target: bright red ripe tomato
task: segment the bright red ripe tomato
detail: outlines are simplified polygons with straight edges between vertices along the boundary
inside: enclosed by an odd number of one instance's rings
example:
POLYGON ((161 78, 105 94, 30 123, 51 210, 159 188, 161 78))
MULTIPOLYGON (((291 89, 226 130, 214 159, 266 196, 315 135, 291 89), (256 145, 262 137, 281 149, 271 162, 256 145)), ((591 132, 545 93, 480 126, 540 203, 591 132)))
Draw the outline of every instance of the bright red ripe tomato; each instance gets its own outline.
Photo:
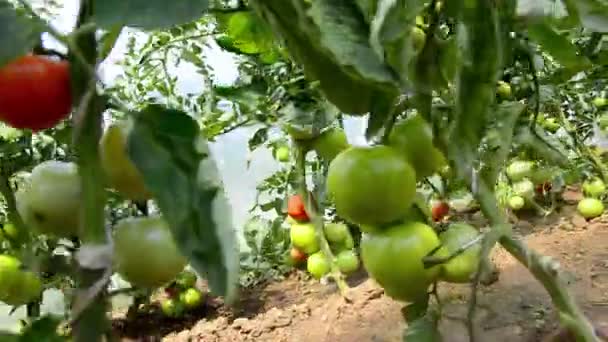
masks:
POLYGON ((308 221, 309 218, 305 210, 304 203, 299 195, 294 195, 289 198, 288 203, 288 215, 294 219, 298 221, 308 221))
POLYGON ((38 131, 52 127, 69 114, 71 110, 71 99, 69 65, 66 61, 57 61, 43 56, 25 55, 0 68, 0 120, 15 128, 38 131))

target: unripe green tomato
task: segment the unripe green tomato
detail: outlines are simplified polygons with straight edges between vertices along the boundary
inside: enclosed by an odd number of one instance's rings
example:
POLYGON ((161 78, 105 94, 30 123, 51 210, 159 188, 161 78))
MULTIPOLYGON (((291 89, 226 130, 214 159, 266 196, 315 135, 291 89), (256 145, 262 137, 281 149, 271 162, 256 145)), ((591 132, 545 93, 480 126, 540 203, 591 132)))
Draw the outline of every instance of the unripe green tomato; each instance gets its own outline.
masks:
POLYGON ((315 151, 319 157, 328 162, 331 162, 338 154, 346 149, 350 146, 347 140, 345 132, 340 128, 332 128, 322 133, 312 141, 312 147, 315 151))
POLYGON ((330 264, 325 255, 321 252, 317 252, 309 256, 307 260, 307 270, 314 278, 319 279, 326 275, 330 270, 330 264))
POLYGON ((348 226, 342 223, 335 223, 331 222, 325 224, 324 227, 325 236, 328 241, 332 243, 340 243, 344 241, 350 233, 348 226))
POLYGON ((607 105, 608 105, 608 99, 601 97, 597 97, 592 100, 593 105, 597 107, 597 108, 601 108, 607 105))
POLYGON ((551 117, 550 117, 543 121, 542 126, 547 130, 550 132, 554 133, 561 127, 560 125, 555 118, 551 117))
POLYGON ((186 266, 187 260, 178 249, 167 223, 161 217, 140 217, 124 219, 118 222, 114 229, 114 260, 117 273, 134 285, 145 288, 157 288, 173 280, 186 266))
POLYGON ((332 196, 338 215, 351 222, 361 225, 379 225, 389 223, 402 218, 407 214, 416 192, 416 178, 414 169, 395 149, 388 146, 379 145, 372 147, 352 147, 342 152, 331 162, 327 177, 327 191, 332 196))
MULTIPOLYGON (((477 270, 479 264, 480 256, 481 244, 478 242, 459 255, 442 265, 440 278, 446 281, 456 283, 465 283, 470 282, 472 277, 477 270)), ((439 236, 443 246, 448 254, 453 254, 461 247, 479 236, 479 231, 471 225, 459 223, 451 224, 447 231, 446 231, 439 236)))
POLYGON ((525 200, 523 197, 516 195, 515 196, 511 196, 508 201, 508 204, 511 209, 515 210, 519 210, 523 208, 525 204, 525 200))
POLYGON ((336 259, 336 264, 341 273, 348 274, 354 272, 358 269, 360 265, 359 258, 353 250, 345 250, 337 254, 336 259))
POLYGON ((42 290, 42 284, 40 278, 35 273, 28 271, 20 271, 13 280, 12 287, 8 295, 3 301, 7 304, 14 306, 24 305, 33 301, 40 297, 42 290))
MULTIPOLYGON (((384 288, 387 295, 397 300, 409 302, 413 302, 424 298, 427 294, 427 290, 430 284, 437 279, 441 268, 437 266, 425 268, 423 262, 423 258, 440 246, 440 241, 433 228, 425 224, 417 222, 406 222, 406 223, 394 225, 377 232, 364 235, 361 241, 361 258, 366 269, 374 280, 384 288)), ((435 256, 444 256, 445 252, 440 249, 440 253, 435 256)))
POLYGON ((593 178, 595 179, 589 181, 589 180, 584 182, 582 187, 585 194, 591 197, 599 197, 603 195, 606 191, 606 187, 604 183, 601 179, 597 178, 593 178))
POLYGON ((412 40, 414 48, 416 51, 420 51, 424 47, 426 40, 426 34, 424 30, 419 27, 416 26, 412 28, 412 40))
POLYGON ((275 152, 275 157, 278 161, 283 162, 288 162, 290 159, 290 149, 286 146, 281 146, 277 148, 275 152))
POLYGON ((535 163, 531 161, 517 160, 509 164, 506 170, 507 175, 511 181, 516 182, 520 181, 532 175, 534 171, 535 163))
POLYGON ((176 282, 176 284, 182 288, 190 288, 195 286, 197 279, 197 275, 194 273, 190 271, 185 271, 178 275, 176 282))
POLYGON ((584 218, 589 219, 601 216, 604 210, 604 205, 600 200, 593 198, 585 198, 578 202, 577 209, 578 211, 584 218))
POLYGON ((76 236, 78 232, 80 211, 82 200, 81 196, 82 190, 77 167, 74 163, 55 161, 47 161, 38 165, 33 169, 27 185, 17 191, 16 196, 17 208, 26 225, 43 234, 53 235, 59 237, 71 237, 76 236))
POLYGON ((533 198, 534 194, 534 184, 528 179, 524 179, 522 180, 512 184, 513 192, 517 195, 522 197, 525 199, 533 198))
POLYGON ((3 225, 2 231, 4 236, 12 240, 18 239, 19 233, 17 229, 14 224, 13 224, 9 222, 3 225))
POLYGON ((300 249, 307 254, 311 254, 316 252, 319 250, 319 246, 317 238, 314 224, 310 223, 298 223, 291 226, 290 232, 290 236, 292 244, 296 247, 300 249))
POLYGON ((100 155, 102 167, 105 173, 108 184, 124 196, 132 200, 139 201, 147 200, 152 197, 151 193, 146 189, 142 175, 130 158, 127 151, 127 140, 131 127, 130 121, 127 120, 114 123, 107 128, 100 141, 100 155))
POLYGON ((497 94, 502 98, 510 98, 512 94, 512 91, 511 86, 509 83, 502 81, 498 81, 497 94))
POLYGON ((199 307, 202 303, 204 299, 203 293, 197 289, 193 288, 187 288, 184 292, 180 294, 180 300, 184 305, 186 309, 193 309, 199 307))
POLYGON ((21 289, 23 275, 23 271, 20 270, 21 262, 15 257, 8 255, 0 255, 0 300, 10 305, 14 301, 16 296, 18 296, 21 289))
POLYGON ((179 301, 174 299, 166 299, 161 302, 161 309, 164 315, 168 317, 175 318, 179 317, 183 314, 184 308, 183 304, 179 301))

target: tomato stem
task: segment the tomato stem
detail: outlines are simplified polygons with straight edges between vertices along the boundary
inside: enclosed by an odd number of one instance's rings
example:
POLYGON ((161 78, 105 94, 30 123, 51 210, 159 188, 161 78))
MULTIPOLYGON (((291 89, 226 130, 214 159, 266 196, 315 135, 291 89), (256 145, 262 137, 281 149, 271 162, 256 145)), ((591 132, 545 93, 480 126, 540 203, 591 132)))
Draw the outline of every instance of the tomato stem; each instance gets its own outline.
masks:
POLYGON ((0 176, 0 192, 6 201, 8 219, 16 227, 18 234, 16 239, 5 233, 2 227, 3 235, 10 243, 13 248, 17 248, 30 240, 30 235, 29 231, 17 209, 15 194, 10 183, 9 176, 2 174, 0 176))
MULTIPOLYGON (((323 212, 324 211, 323 200, 324 184, 317 184, 317 188, 319 195, 316 201, 307 189, 306 182, 306 148, 300 145, 296 141, 296 163, 297 181, 298 187, 297 191, 304 200, 305 210, 310 220, 315 227, 316 235, 322 252, 330 265, 330 275, 337 285, 342 295, 346 301, 350 301, 348 295, 349 287, 344 278, 337 265, 334 261, 335 257, 332 252, 328 242, 325 237, 324 231, 323 212)), ((327 177, 323 174, 323 180, 327 177)))

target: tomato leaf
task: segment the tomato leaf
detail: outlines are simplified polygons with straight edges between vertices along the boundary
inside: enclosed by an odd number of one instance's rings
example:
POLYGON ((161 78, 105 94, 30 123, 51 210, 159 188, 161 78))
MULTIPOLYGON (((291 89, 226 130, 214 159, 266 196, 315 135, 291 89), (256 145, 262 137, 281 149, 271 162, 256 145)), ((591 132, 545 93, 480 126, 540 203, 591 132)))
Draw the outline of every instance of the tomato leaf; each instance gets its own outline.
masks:
POLYGON ((101 40, 100 53, 101 59, 106 59, 109 55, 114 47, 114 46, 122 31, 122 26, 118 26, 111 29, 102 36, 101 40))
POLYGON ((438 327, 439 314, 434 311, 429 311, 426 315, 409 323, 403 334, 403 342, 441 342, 443 339, 438 327))
POLYGON ((173 236, 181 251, 185 254, 196 271, 206 276, 212 291, 226 297, 227 302, 233 300, 238 276, 238 255, 231 215, 215 162, 210 154, 207 142, 200 135, 200 130, 197 122, 181 111, 166 109, 158 105, 150 105, 141 112, 135 114, 134 127, 128 139, 128 148, 130 157, 143 175, 146 186, 153 194, 164 217, 170 224, 173 236))
POLYGON ((578 71, 591 67, 591 62, 577 50, 577 48, 565 37, 561 35, 545 22, 541 21, 540 22, 536 22, 528 26, 528 33, 531 38, 542 46, 545 51, 555 57, 557 61, 565 67, 571 69, 578 71))
POLYGON ((369 31, 368 26, 357 6, 350 1, 344 0, 321 0, 302 4, 300 0, 274 0, 262 1, 258 0, 249 2, 258 12, 285 41, 290 52, 304 67, 305 73, 309 79, 318 81, 327 98, 343 112, 351 114, 365 114, 371 110, 373 101, 378 94, 391 94, 396 97, 399 92, 398 87, 399 80, 397 76, 374 51, 369 42, 369 31))
POLYGON ((128 1, 116 0, 92 0, 95 10, 94 17, 97 24, 102 27, 108 29, 114 28, 118 25, 137 27, 143 29, 156 29, 167 28, 175 25, 187 23, 203 16, 204 12, 208 7, 208 0, 184 0, 169 2, 162 0, 132 0, 128 1))
POLYGON ((39 42, 41 33, 44 31, 44 23, 36 19, 30 18, 20 14, 17 11, 11 4, 4 0, 0 0, 0 35, 0 40, 3 44, 0 48, 0 66, 1 66, 18 57, 30 52, 39 42))

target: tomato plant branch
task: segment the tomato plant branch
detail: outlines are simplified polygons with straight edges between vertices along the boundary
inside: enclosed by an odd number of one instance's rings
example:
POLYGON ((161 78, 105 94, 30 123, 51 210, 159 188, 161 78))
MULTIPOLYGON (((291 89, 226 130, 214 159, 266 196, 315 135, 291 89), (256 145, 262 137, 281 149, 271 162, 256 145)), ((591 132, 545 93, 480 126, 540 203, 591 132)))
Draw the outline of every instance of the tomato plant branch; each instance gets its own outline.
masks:
POLYGON ((437 265, 446 263, 453 259, 481 241, 485 235, 481 234, 462 245, 448 256, 442 257, 437 257, 431 255, 423 258, 424 268, 430 268, 437 265))
MULTIPOLYGON (((335 259, 328 242, 325 237, 324 231, 323 214, 323 201, 318 198, 315 200, 308 191, 306 185, 306 148, 296 142, 296 170, 297 174, 298 194, 304 199, 305 210, 310 220, 315 225, 316 236, 321 250, 330 265, 330 275, 336 283, 342 296, 348 301, 350 301, 348 294, 349 287, 344 278, 337 265, 334 261, 335 259)), ((319 188, 323 189, 324 185, 320 184, 319 188)))
MULTIPOLYGON (((104 176, 100 162, 99 149, 99 141, 101 136, 103 113, 105 106, 104 99, 96 93, 96 77, 94 71, 97 64, 97 42, 94 32, 77 33, 69 37, 74 47, 70 46, 71 77, 73 98, 79 104, 73 116, 74 124, 73 143, 77 156, 77 161, 82 188, 82 205, 80 216, 79 236, 83 242, 82 248, 93 246, 105 245, 107 241, 105 222, 105 191, 103 185, 104 176)), ((78 342, 100 341, 109 328, 109 324, 106 314, 108 304, 105 295, 105 288, 112 273, 111 268, 91 268, 79 261, 79 288, 73 301, 72 317, 74 340, 78 342)), ((91 22, 93 6, 89 0, 81 0, 76 29, 91 22)))

